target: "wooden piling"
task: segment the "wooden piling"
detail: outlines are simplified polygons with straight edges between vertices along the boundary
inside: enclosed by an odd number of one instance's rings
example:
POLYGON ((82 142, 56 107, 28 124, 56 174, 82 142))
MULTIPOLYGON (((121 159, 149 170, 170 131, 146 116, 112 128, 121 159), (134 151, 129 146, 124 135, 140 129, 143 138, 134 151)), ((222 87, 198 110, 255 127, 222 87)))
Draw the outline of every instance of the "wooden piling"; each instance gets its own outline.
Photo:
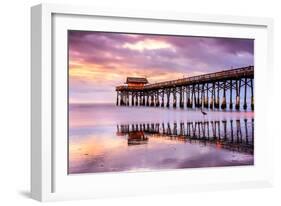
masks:
POLYGON ((230 83, 230 98, 229 109, 232 110, 233 108, 232 95, 232 90, 233 88, 232 81, 231 79, 229 85, 230 83))
POLYGON ((224 81, 223 84, 223 97, 221 107, 221 109, 224 109, 222 110, 226 109, 226 81, 224 81))
POLYGON ((246 110, 247 108, 247 78, 245 78, 244 81, 244 102, 243 109, 246 110))
POLYGON ((254 110, 254 93, 253 84, 253 80, 251 77, 250 81, 251 91, 251 109, 254 110))
POLYGON ((235 106, 236 110, 239 110, 240 108, 240 92, 241 84, 241 80, 236 80, 236 101, 235 106))

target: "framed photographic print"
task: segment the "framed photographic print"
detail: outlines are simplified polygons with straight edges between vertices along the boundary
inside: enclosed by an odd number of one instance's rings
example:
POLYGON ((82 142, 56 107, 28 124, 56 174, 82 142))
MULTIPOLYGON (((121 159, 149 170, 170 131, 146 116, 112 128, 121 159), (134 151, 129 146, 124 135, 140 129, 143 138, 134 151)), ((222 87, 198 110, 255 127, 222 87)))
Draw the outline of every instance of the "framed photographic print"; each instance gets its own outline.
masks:
POLYGON ((32 7, 32 29, 31 33, 32 47, 32 174, 31 189, 32 197, 40 201, 115 196, 124 195, 190 191, 265 186, 270 186, 272 178, 272 137, 267 119, 267 110, 271 103, 265 100, 271 86, 270 77, 272 73, 272 20, 265 18, 214 16, 177 13, 152 13, 144 11, 127 11, 47 4, 32 7))

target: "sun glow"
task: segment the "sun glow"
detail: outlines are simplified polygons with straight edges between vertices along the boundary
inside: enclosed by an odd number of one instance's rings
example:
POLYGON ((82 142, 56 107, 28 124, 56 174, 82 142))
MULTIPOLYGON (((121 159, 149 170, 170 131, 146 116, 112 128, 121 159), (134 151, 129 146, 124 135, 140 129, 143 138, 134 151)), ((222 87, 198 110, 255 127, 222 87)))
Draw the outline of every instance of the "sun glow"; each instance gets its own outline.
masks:
POLYGON ((147 40, 139 41, 133 44, 131 43, 125 43, 123 46, 123 48, 127 48, 128 49, 141 51, 148 50, 156 50, 160 49, 173 48, 169 43, 157 40, 145 39, 147 40))

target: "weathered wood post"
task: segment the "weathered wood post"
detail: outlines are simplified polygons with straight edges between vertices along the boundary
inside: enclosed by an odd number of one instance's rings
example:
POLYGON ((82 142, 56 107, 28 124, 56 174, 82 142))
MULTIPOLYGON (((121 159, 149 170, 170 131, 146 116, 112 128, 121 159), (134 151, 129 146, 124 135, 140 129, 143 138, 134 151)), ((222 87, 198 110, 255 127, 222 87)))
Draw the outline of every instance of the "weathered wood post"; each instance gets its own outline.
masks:
POLYGON ((192 88, 192 92, 190 104, 191 104, 191 108, 193 108, 193 102, 195 102, 195 86, 193 83, 192 88))
POLYGON ((200 96, 199 98, 200 94, 200 86, 198 82, 197 87, 197 92, 196 105, 194 105, 198 108, 199 108, 200 102, 200 96))
POLYGON ((217 95, 216 104, 215 106, 218 110, 220 107, 220 83, 218 80, 217 85, 217 95))
POLYGON ((246 110, 247 108, 247 78, 245 78, 244 83, 244 102, 243 109, 246 110))
POLYGON ((127 92, 127 106, 130 106, 129 98, 130 96, 129 92, 127 92))
POLYGON ((210 109, 213 109, 214 107, 215 92, 215 84, 213 81, 212 86, 212 91, 210 101, 210 109))
POLYGON ((149 106, 150 105, 149 98, 150 96, 148 92, 146 94, 146 106, 149 106))
POLYGON ((201 93, 200 104, 199 102, 200 106, 199 104, 200 108, 204 107, 205 99, 204 98, 205 92, 204 91, 205 85, 203 82, 201 89, 201 93))
POLYGON ((207 82, 206 87, 206 94, 204 102, 204 107, 207 108, 208 108, 209 102, 208 103, 209 99, 209 85, 207 82))
POLYGON ((124 91, 123 94, 123 106, 126 106, 126 96, 124 91))
POLYGON ((131 100, 131 106, 132 106, 136 105, 134 104, 135 102, 134 101, 135 97, 135 93, 133 92, 132 91, 131 100))
POLYGON ((141 94, 142 96, 141 92, 138 92, 138 106, 141 106, 142 103, 141 94))
POLYGON ((137 91, 136 94, 136 101, 135 105, 138 106, 139 106, 139 95, 137 91))
POLYGON ((183 98, 184 100, 183 96, 184 94, 183 93, 183 89, 181 85, 180 88, 180 108, 183 108, 184 107, 183 98))
POLYGON ((161 96, 161 107, 164 107, 164 96, 165 92, 164 94, 164 89, 162 89, 161 96))
POLYGON ((186 86, 186 107, 189 108, 190 106, 190 86, 186 86))
POLYGON ((221 107, 221 109, 226 109, 226 81, 224 81, 223 84, 223 97, 221 107))
POLYGON ((159 99, 159 90, 157 90, 155 94, 156 96, 155 95, 156 99, 156 105, 154 106, 159 107, 160 106, 159 99))
POLYGON ((254 93, 253 88, 253 80, 251 77, 250 82, 251 86, 250 84, 251 88, 251 109, 254 110, 254 95, 253 91, 254 93))
POLYGON ((123 104, 123 96, 121 91, 120 93, 120 106, 124 105, 123 104))
POLYGON ((151 95, 151 99, 150 106, 154 107, 153 106, 155 105, 154 100, 154 91, 152 91, 151 95))
POLYGON ((142 102, 141 98, 141 94, 142 96, 141 92, 138 92, 138 96, 139 102, 138 100, 138 104, 140 107, 142 102))
POLYGON ((176 108, 177 104, 177 100, 176 91, 176 87, 174 87, 173 90, 173 108, 176 108))
POLYGON ((235 106, 236 110, 239 110, 240 108, 240 92, 241 84, 241 80, 239 79, 240 80, 236 80, 236 101, 235 106))
POLYGON ((167 97, 166 107, 169 108, 170 106, 170 89, 166 89, 166 93, 167 97))
POLYGON ((232 86, 233 88, 232 84, 232 80, 231 79, 229 85, 230 83, 230 98, 229 109, 231 109, 232 111, 233 107, 232 96, 232 86))

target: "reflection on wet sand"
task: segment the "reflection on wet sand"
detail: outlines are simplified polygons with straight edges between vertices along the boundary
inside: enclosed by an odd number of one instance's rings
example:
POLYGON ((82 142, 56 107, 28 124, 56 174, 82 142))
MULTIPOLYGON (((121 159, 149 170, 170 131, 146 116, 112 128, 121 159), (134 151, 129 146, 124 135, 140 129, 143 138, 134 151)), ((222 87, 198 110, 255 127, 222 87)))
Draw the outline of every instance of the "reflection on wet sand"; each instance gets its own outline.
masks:
POLYGON ((181 141, 186 142, 186 141, 198 143, 202 142, 205 145, 210 144, 214 144, 218 147, 234 151, 248 153, 253 155, 254 143, 254 132, 253 134, 254 126, 254 119, 245 119, 241 122, 238 118, 237 120, 205 121, 182 122, 178 123, 176 122, 172 123, 143 123, 139 124, 123 125, 117 125, 117 136, 122 136, 127 135, 128 145, 134 145, 145 144, 149 141, 149 137, 158 138, 163 138, 176 141, 181 141), (245 124, 242 127, 241 123, 245 124))
POLYGON ((201 110, 189 110, 143 107, 117 107, 114 105, 92 104, 90 105, 72 105, 70 110, 69 137, 69 163, 68 174, 107 172, 136 171, 153 171, 163 169, 215 167, 235 166, 250 165, 254 164, 254 112, 233 112, 207 111, 207 116, 202 116, 201 110))

